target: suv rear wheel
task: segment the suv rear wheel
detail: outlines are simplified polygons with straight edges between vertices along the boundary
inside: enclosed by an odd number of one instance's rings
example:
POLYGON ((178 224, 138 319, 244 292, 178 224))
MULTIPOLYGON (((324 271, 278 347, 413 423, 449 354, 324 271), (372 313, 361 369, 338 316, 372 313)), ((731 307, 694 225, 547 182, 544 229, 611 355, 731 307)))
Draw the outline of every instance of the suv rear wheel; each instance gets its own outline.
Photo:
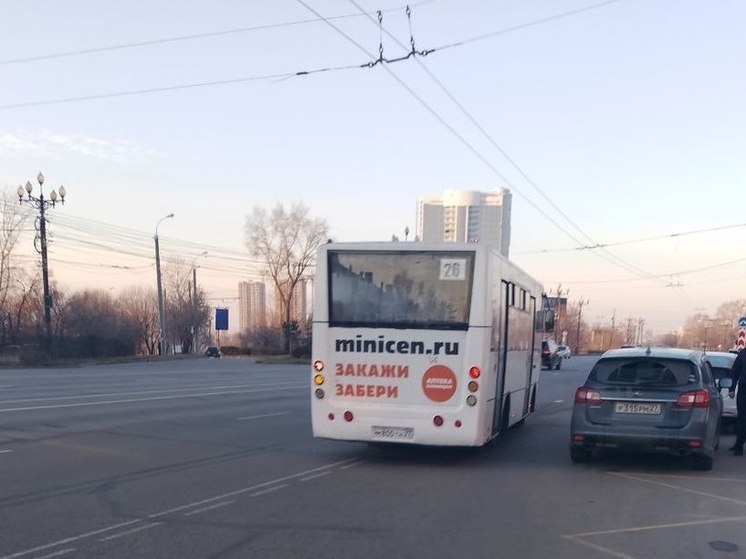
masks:
POLYGON ((708 471, 712 470, 713 466, 713 457, 705 455, 694 455, 692 458, 695 469, 702 471, 708 471))
POLYGON ((587 463, 591 461, 592 451, 588 449, 580 447, 571 447, 570 451, 571 457, 571 461, 574 463, 587 463))

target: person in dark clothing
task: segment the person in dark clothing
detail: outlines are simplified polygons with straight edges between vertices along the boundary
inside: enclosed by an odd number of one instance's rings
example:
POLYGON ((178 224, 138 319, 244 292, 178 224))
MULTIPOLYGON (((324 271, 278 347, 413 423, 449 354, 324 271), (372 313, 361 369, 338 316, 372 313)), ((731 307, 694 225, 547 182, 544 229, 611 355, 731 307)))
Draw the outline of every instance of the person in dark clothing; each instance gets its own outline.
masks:
POLYGON ((743 456, 743 448, 746 441, 746 350, 741 348, 731 368, 731 376, 733 383, 729 390, 729 397, 732 398, 736 397, 736 389, 740 383, 741 388, 738 392, 737 397, 737 436, 735 444, 729 450, 733 451, 736 456, 743 456))

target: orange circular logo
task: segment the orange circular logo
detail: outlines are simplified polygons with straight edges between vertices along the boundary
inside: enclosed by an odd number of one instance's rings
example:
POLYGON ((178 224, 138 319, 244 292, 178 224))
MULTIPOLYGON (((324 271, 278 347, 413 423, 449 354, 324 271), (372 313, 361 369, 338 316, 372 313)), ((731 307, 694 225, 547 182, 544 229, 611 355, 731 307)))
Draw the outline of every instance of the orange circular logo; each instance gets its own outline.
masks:
POLYGON ((426 396, 431 400, 437 402, 444 402, 450 399, 455 394, 457 385, 457 378, 453 371, 448 367, 441 365, 434 365, 425 372, 422 378, 422 388, 426 396))

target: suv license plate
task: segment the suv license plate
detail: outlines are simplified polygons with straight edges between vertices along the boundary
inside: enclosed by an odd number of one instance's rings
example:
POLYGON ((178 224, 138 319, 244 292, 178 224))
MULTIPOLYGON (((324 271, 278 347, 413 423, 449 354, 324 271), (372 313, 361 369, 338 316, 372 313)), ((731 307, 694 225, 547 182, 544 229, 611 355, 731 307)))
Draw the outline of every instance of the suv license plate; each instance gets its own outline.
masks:
POLYGON ((642 414, 657 415, 661 413, 661 403, 649 403, 627 402, 617 402, 615 405, 615 413, 638 414, 642 414))
POLYGON ((372 437, 375 439, 401 440, 414 441, 414 428, 382 426, 372 426, 372 437))

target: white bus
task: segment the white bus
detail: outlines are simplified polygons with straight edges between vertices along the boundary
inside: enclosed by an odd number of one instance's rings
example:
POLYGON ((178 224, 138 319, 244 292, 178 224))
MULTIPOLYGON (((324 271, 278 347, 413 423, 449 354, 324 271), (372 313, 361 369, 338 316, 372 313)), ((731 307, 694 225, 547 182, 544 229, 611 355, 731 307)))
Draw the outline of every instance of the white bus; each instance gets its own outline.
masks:
POLYGON ((378 243, 328 243, 319 249, 316 266, 313 319, 312 382, 312 424, 314 437, 358 441, 378 441, 429 445, 482 446, 512 426, 522 425, 535 406, 540 367, 540 343, 544 320, 537 328, 537 311, 542 310, 542 285, 495 251, 477 244, 402 242, 378 243))

